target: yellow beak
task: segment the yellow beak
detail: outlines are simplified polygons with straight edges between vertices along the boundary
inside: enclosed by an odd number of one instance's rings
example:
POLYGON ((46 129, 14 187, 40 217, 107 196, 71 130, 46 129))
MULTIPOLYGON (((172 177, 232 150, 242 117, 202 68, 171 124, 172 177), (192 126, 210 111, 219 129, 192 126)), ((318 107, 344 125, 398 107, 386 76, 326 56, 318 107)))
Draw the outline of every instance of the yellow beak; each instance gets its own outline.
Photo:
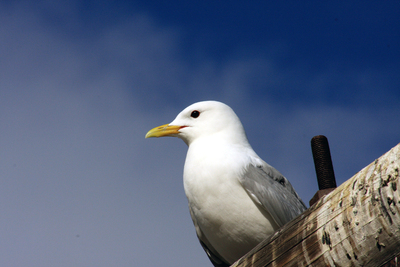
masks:
POLYGON ((170 136, 171 135, 178 134, 180 128, 181 130, 182 126, 179 126, 166 124, 154 128, 147 132, 145 138, 156 137, 170 136))

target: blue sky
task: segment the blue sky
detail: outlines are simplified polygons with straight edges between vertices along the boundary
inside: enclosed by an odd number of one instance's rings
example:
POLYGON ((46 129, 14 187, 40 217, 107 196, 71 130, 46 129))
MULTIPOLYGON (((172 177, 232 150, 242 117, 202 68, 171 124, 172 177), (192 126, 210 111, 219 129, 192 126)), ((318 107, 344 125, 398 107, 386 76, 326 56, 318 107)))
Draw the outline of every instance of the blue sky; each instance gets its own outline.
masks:
POLYGON ((186 106, 201 100, 219 100, 231 106, 241 119, 253 148, 263 159, 283 173, 292 183, 304 201, 308 202, 317 189, 310 145, 312 136, 323 134, 329 138, 337 183, 342 183, 368 164, 399 143, 400 85, 400 3, 396 1, 366 1, 362 4, 346 1, 300 3, 296 1, 254 1, 247 3, 232 0, 229 4, 213 1, 147 1, 137 2, 115 1, 0 1, 0 221, 0 265, 8 266, 211 266, 196 238, 188 210, 181 177, 187 145, 175 138, 144 139, 145 132, 154 127, 169 122, 186 106))

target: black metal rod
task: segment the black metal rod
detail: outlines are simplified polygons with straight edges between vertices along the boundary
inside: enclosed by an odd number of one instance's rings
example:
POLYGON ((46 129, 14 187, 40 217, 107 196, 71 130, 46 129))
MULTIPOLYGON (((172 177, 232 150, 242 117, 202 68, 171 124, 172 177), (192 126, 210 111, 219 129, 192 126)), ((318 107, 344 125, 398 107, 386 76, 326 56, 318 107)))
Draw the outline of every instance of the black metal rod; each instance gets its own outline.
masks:
POLYGON ((328 141, 326 137, 322 135, 312 137, 311 144, 314 162, 318 182, 319 190, 331 188, 335 188, 337 187, 336 183, 330 151, 328 141))

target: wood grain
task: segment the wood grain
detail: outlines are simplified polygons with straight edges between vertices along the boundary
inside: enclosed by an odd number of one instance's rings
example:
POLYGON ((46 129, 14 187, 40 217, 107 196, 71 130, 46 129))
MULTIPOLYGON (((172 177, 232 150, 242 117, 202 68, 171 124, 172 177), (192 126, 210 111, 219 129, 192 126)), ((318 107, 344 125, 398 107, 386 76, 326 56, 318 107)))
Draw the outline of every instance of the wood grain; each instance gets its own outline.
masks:
POLYGON ((332 192, 321 199, 301 215, 281 228, 278 232, 260 244, 231 266, 235 267, 293 266, 370 266, 375 267, 383 265, 400 253, 400 199, 399 195, 400 143, 385 154, 363 169, 332 192))

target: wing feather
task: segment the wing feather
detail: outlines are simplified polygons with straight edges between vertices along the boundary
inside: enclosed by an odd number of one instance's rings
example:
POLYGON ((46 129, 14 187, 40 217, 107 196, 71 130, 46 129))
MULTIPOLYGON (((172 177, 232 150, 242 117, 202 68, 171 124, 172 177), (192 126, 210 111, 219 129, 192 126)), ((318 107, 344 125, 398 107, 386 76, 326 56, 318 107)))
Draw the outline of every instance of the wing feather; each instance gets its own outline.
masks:
POLYGON ((280 227, 293 219, 307 209, 303 202, 297 194, 288 180, 278 171, 267 163, 263 162, 263 165, 257 166, 250 164, 247 166, 246 170, 240 179, 240 183, 247 192, 253 201, 261 205, 272 217, 278 226, 280 227))
POLYGON ((198 225, 195 216, 193 216, 193 212, 190 206, 189 204, 189 206, 190 213, 194 224, 197 236, 199 240, 201 245, 212 263, 215 267, 228 267, 230 266, 225 259, 221 256, 219 254, 213 247, 210 243, 207 238, 204 234, 199 226, 198 225))

